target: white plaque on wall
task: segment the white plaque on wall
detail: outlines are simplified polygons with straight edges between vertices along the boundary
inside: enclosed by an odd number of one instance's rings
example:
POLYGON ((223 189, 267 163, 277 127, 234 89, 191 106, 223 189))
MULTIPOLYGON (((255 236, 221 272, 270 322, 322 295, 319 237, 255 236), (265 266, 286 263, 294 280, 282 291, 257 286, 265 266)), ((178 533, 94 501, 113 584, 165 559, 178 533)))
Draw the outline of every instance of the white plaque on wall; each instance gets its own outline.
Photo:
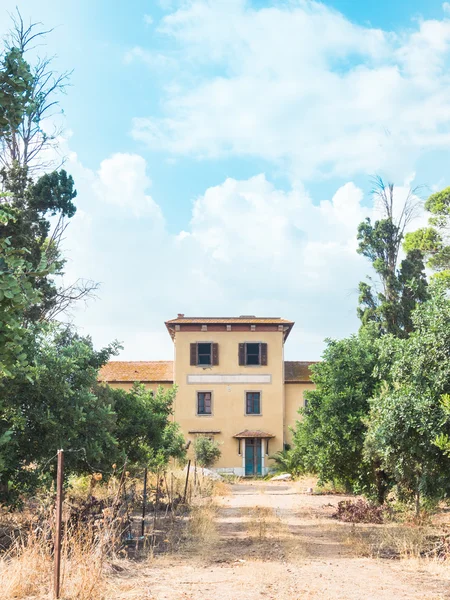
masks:
POLYGON ((238 374, 234 375, 216 374, 193 374, 187 376, 187 383, 190 384, 270 384, 272 380, 271 374, 238 374))

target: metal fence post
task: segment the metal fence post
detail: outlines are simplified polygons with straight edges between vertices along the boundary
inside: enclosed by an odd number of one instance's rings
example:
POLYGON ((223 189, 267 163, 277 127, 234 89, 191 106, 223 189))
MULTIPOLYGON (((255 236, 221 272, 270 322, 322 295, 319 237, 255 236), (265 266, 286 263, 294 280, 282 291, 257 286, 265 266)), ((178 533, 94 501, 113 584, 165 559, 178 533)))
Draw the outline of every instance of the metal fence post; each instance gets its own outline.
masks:
POLYGON ((60 597, 60 583, 61 561, 61 533, 62 513, 63 491, 64 465, 64 452, 61 448, 57 454, 57 485, 56 508, 56 524, 54 550, 54 597, 58 600, 60 597))
POLYGON ((186 503, 186 499, 188 487, 189 475, 191 463, 191 460, 188 460, 187 471, 185 486, 184 492, 183 503, 186 503))
POLYGON ((141 535, 143 538, 145 531, 145 517, 146 513, 147 495, 147 468, 145 468, 144 473, 144 482, 143 497, 142 518, 141 531, 141 535))

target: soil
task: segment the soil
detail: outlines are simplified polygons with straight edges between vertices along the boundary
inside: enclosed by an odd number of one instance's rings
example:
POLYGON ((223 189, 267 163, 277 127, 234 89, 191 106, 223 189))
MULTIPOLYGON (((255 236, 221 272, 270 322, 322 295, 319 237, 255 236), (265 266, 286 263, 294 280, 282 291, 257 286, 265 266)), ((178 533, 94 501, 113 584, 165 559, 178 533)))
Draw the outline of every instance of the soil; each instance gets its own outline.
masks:
POLYGON ((350 524, 338 522, 332 518, 338 502, 347 497, 336 495, 313 495, 306 492, 308 483, 272 482, 254 481, 230 486, 231 494, 213 498, 218 508, 213 514, 212 522, 208 523, 202 541, 180 553, 156 557, 146 565, 141 563, 114 576, 114 589, 108 597, 112 599, 183 600, 252 600, 256 599, 297 600, 317 599, 334 600, 439 600, 450 599, 450 565, 424 560, 391 560, 379 558, 361 557, 352 535, 354 527, 350 524))

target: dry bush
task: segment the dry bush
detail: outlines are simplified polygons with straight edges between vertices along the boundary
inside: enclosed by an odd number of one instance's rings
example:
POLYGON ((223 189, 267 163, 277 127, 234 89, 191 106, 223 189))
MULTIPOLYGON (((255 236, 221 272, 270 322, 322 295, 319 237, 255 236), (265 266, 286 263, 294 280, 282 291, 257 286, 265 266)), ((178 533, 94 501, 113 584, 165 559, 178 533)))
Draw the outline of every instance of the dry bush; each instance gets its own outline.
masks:
POLYGON ((346 541, 352 548, 356 555, 374 558, 415 559, 423 558, 434 559, 441 561, 450 559, 450 535, 445 531, 437 531, 433 528, 421 526, 411 526, 403 525, 388 525, 370 528, 353 526, 351 533, 346 541))
POLYGON ((15 541, 4 556, 0 560, 0 588, 6 600, 17 598, 17 599, 43 595, 49 592, 53 565, 51 553, 47 540, 43 538, 43 531, 31 531, 26 539, 21 537, 15 541))
POLYGON ((217 516, 217 506, 210 502, 192 506, 189 518, 187 522, 184 537, 184 548, 189 551, 204 556, 208 556, 213 546, 217 544, 219 537, 216 526, 215 520, 217 516))
POLYGON ((383 524, 386 515, 389 511, 386 506, 381 506, 370 503, 362 499, 355 500, 357 501, 348 500, 340 501, 336 512, 332 516, 332 517, 344 522, 355 523, 364 523, 383 524))
MULTIPOLYGON (((186 505, 181 505, 187 472, 176 471, 149 475, 148 490, 147 534, 144 540, 140 539, 140 516, 142 508, 142 480, 127 477, 124 486, 116 476, 105 482, 99 477, 83 477, 71 478, 63 507, 63 527, 61 576, 62 596, 65 600, 100 600, 105 597, 113 562, 118 556, 151 557, 154 552, 178 552, 183 547, 202 553, 208 551, 218 538, 214 521, 217 509, 210 501, 210 496, 227 493, 228 487, 223 483, 197 474, 195 487, 191 473, 186 505), (138 537, 134 547, 123 535, 131 526, 129 519, 134 515, 133 538, 138 537), (159 493, 155 511, 157 483, 159 493)), ((3 529, 13 541, 0 557, 0 597, 5 600, 48 597, 51 593, 53 578, 54 502, 53 495, 50 502, 30 504, 25 511, 10 514, 2 521, 3 529)))
POLYGON ((269 521, 273 519, 274 515, 273 510, 268 507, 257 506, 248 509, 247 512, 248 517, 247 526, 249 537, 255 538, 261 541, 266 538, 269 527, 269 521))
POLYGON ((247 509, 246 514, 248 519, 247 522, 247 529, 249 537, 255 539, 260 542, 267 539, 279 539, 286 536, 281 520, 273 509, 269 507, 260 506, 256 506, 247 509))
POLYGON ((215 496, 227 496, 231 494, 231 490, 229 484, 223 481, 218 480, 220 481, 215 481, 213 482, 213 486, 212 495, 215 496))
MULTIPOLYGON (((65 527, 62 542, 61 583, 62 597, 66 600, 101 600, 104 596, 106 577, 105 565, 119 534, 114 524, 105 519, 101 525, 92 523, 81 527, 65 527)), ((45 525, 35 528, 17 538, 6 554, 0 560, 0 589, 5 600, 33 597, 40 598, 47 596, 51 591, 53 567, 53 547, 54 531, 50 519, 45 525)))

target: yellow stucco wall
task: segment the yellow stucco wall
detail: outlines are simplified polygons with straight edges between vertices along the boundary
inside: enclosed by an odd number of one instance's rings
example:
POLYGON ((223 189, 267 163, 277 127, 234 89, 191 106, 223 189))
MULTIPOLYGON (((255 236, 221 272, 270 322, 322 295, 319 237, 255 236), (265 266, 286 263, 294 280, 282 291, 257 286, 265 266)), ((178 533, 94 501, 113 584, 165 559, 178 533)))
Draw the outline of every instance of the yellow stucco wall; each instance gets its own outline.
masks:
POLYGON ((285 386, 285 439, 286 443, 291 444, 292 442, 292 434, 289 427, 294 427, 296 421, 301 419, 301 417, 298 413, 299 408, 305 406, 304 392, 312 390, 316 387, 311 383, 287 383, 285 386))
MULTIPOLYGON (((243 456, 238 454, 238 442, 233 436, 243 430, 260 430, 276 436, 269 442, 269 454, 283 448, 284 406, 284 384, 283 333, 279 331, 248 331, 192 332, 180 331, 175 334, 175 379, 178 389, 175 405, 175 419, 181 426, 186 439, 194 440, 197 435, 187 433, 191 430, 220 430, 220 434, 214 435, 214 439, 221 445, 222 456, 214 468, 223 469, 233 469, 238 473, 243 467, 243 456), (211 342, 219 344, 219 365, 210 367, 190 366, 190 344, 195 342, 211 342), (267 343, 268 362, 267 366, 238 366, 238 346, 242 342, 267 343), (271 383, 188 383, 188 375, 271 375, 271 383), (245 391, 261 391, 261 415, 245 415, 245 395, 245 391), (197 416, 197 391, 212 391, 212 416, 197 416)), ((264 458, 264 467, 270 466, 267 454, 264 458)))
MULTIPOLYGON (((174 382, 178 387, 174 408, 174 420, 179 423, 185 439, 192 442, 188 456, 193 459, 193 443, 198 434, 191 431, 221 431, 211 435, 220 444, 222 455, 215 468, 243 474, 244 470, 243 441, 240 446, 241 455, 238 451, 239 443, 233 436, 243 430, 260 430, 276 436, 269 441, 269 455, 284 448, 284 443, 292 443, 291 428, 299 418, 298 409, 304 405, 304 392, 315 388, 312 383, 284 383, 283 331, 180 331, 175 333, 174 348, 174 382), (239 366, 238 355, 239 344, 244 342, 267 342, 268 366, 239 366), (209 342, 219 344, 219 362, 217 366, 199 367, 190 365, 190 343, 209 342), (236 383, 200 382, 190 383, 187 378, 198 375, 202 376, 271 375, 270 383, 236 383), (246 391, 259 391, 261 395, 261 415, 245 415, 245 395, 246 391), (212 415, 197 415, 197 394, 200 390, 212 392, 212 415)), ((159 385, 166 389, 171 388, 173 383, 144 383, 148 389, 156 390, 159 385)), ((111 387, 129 390, 134 385, 130 383, 110 383, 111 387)), ((263 466, 265 471, 270 467, 271 461, 265 452, 263 466)))

